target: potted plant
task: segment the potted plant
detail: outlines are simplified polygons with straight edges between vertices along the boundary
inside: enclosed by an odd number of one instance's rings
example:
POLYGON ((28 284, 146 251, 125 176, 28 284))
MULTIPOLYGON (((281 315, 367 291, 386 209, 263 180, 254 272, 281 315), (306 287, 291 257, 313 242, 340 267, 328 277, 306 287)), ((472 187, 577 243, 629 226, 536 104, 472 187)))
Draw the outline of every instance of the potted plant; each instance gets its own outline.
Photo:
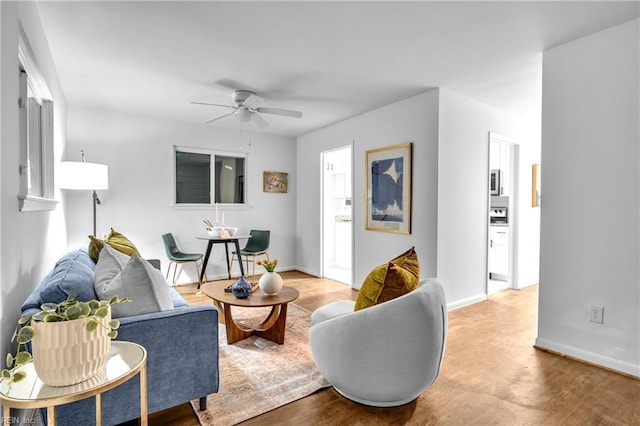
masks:
POLYGON ((85 302, 78 301, 73 293, 60 303, 44 303, 37 314, 20 317, 11 342, 17 340, 16 355, 7 354, 6 360, 7 368, 2 370, 2 379, 7 381, 9 392, 12 384, 21 381, 27 374, 19 368, 33 360, 36 372, 44 383, 53 386, 65 386, 81 382, 92 377, 104 367, 109 352, 111 339, 115 338, 120 324, 118 320, 111 320, 111 304, 129 302, 131 299, 114 297, 107 301, 92 300, 85 302), (24 348, 29 342, 32 347, 32 354, 24 348))
POLYGON ((260 288, 264 293, 268 295, 272 295, 276 294, 281 289, 283 285, 283 281, 280 275, 274 271, 278 264, 278 260, 274 259, 273 261, 265 260, 267 261, 258 261, 257 264, 263 266, 267 272, 260 277, 258 284, 260 288))

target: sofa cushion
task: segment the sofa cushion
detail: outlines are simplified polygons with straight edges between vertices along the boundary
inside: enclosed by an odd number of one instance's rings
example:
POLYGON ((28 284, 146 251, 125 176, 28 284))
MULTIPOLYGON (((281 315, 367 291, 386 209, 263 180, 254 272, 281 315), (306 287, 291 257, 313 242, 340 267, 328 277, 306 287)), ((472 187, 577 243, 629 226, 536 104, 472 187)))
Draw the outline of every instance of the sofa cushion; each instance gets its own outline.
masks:
POLYGON ((420 268, 417 253, 413 247, 385 264, 380 265, 374 268, 365 279, 361 287, 357 297, 354 309, 355 311, 369 307, 395 298, 414 290, 418 285, 420 274, 420 268))
POLYGON ((122 265, 120 256, 113 254, 114 250, 105 245, 100 255, 98 265, 102 262, 101 258, 105 253, 105 262, 108 264, 103 267, 97 266, 98 274, 96 280, 96 286, 95 290, 100 299, 107 300, 114 296, 130 298, 132 302, 112 305, 112 318, 118 318, 172 309, 174 305, 167 282, 161 272, 135 253, 122 265), (121 264, 123 268, 113 276, 113 272, 118 269, 121 264), (112 279, 106 280, 112 275, 112 279))
POLYGON ((72 293, 76 294, 78 300, 85 301, 91 300, 97 298, 93 286, 93 279, 95 264, 84 249, 70 251, 70 252, 61 257, 50 272, 42 279, 40 283, 23 304, 22 311, 33 308, 39 308, 44 302, 57 303, 62 302, 72 293))
POLYGON ((115 249, 125 254, 130 256, 135 253, 139 255, 139 252, 135 245, 124 235, 111 228, 110 232, 104 240, 101 240, 93 236, 89 236, 90 241, 88 250, 91 258, 96 262, 97 262, 104 243, 106 243, 115 249))

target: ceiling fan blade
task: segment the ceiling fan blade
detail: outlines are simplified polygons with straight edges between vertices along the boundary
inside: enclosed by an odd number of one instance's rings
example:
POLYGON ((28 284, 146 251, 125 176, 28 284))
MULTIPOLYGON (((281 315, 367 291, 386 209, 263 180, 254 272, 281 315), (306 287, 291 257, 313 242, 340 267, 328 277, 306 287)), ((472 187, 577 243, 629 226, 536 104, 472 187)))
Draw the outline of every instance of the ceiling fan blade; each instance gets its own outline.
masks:
POLYGON ((253 112, 251 116, 252 120, 257 126, 261 128, 265 128, 269 126, 268 122, 261 117, 259 113, 253 112))
POLYGON ((264 113, 280 115, 297 118, 301 118, 302 116, 302 112, 282 109, 276 108, 270 108, 260 107, 255 109, 257 112, 264 113))
POLYGON ((202 122, 205 124, 207 124, 217 120, 219 120, 226 117, 234 114, 236 112, 234 111, 230 111, 232 112, 227 112, 213 117, 202 122))
POLYGON ((200 105, 215 106, 229 108, 237 108, 234 106, 228 105, 218 104, 203 102, 192 101, 189 103, 194 104, 200 105))
POLYGON ((254 94, 252 94, 243 102, 243 106, 249 107, 250 108, 254 108, 263 103, 264 99, 254 94))

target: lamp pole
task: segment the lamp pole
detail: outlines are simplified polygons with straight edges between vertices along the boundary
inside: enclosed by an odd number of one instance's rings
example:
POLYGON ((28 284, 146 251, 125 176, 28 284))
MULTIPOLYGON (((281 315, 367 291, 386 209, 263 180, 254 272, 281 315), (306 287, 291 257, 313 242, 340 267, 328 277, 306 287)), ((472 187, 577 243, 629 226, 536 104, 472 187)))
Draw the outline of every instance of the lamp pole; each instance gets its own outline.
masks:
MULTIPOLYGON (((97 228, 96 224, 97 222, 96 215, 97 205, 102 203, 101 202, 95 190, 93 190, 92 199, 93 197, 93 236, 97 238, 97 228)), ((85 154, 83 150, 81 150, 81 154, 82 162, 86 162, 85 154)))
POLYGON ((95 190, 93 190, 93 236, 97 238, 96 233, 97 233, 96 228, 96 214, 97 204, 101 204, 101 202, 95 190))

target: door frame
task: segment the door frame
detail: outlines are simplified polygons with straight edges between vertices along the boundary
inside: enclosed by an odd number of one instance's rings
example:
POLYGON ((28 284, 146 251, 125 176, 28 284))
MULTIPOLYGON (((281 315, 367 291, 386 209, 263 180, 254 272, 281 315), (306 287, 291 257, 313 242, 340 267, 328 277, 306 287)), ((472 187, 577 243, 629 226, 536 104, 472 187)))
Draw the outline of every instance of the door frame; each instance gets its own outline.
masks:
POLYGON ((350 167, 351 172, 349 177, 352 193, 352 217, 350 234, 351 242, 351 259, 350 282, 348 285, 353 286, 354 278, 355 246, 355 225, 354 227, 355 220, 353 199, 354 171, 354 141, 349 142, 339 146, 324 150, 320 152, 320 210, 321 214, 320 221, 320 277, 332 279, 325 276, 325 191, 325 155, 337 151, 349 148, 351 152, 350 167))
MULTIPOLYGON (((519 227, 520 169, 519 164, 520 146, 514 138, 495 132, 490 131, 488 136, 487 163, 487 201, 488 199, 487 211, 489 211, 491 204, 490 177, 491 165, 490 161, 491 151, 491 141, 509 146, 509 160, 511 172, 509 178, 509 182, 510 190, 508 208, 509 222, 508 226, 509 234, 509 243, 508 266, 507 284, 509 289, 519 289, 518 276, 518 244, 519 238, 518 233, 519 227)), ((487 266, 486 277, 486 292, 489 296, 489 272, 488 264, 490 233, 490 221, 489 214, 487 214, 487 257, 486 262, 487 266)))

